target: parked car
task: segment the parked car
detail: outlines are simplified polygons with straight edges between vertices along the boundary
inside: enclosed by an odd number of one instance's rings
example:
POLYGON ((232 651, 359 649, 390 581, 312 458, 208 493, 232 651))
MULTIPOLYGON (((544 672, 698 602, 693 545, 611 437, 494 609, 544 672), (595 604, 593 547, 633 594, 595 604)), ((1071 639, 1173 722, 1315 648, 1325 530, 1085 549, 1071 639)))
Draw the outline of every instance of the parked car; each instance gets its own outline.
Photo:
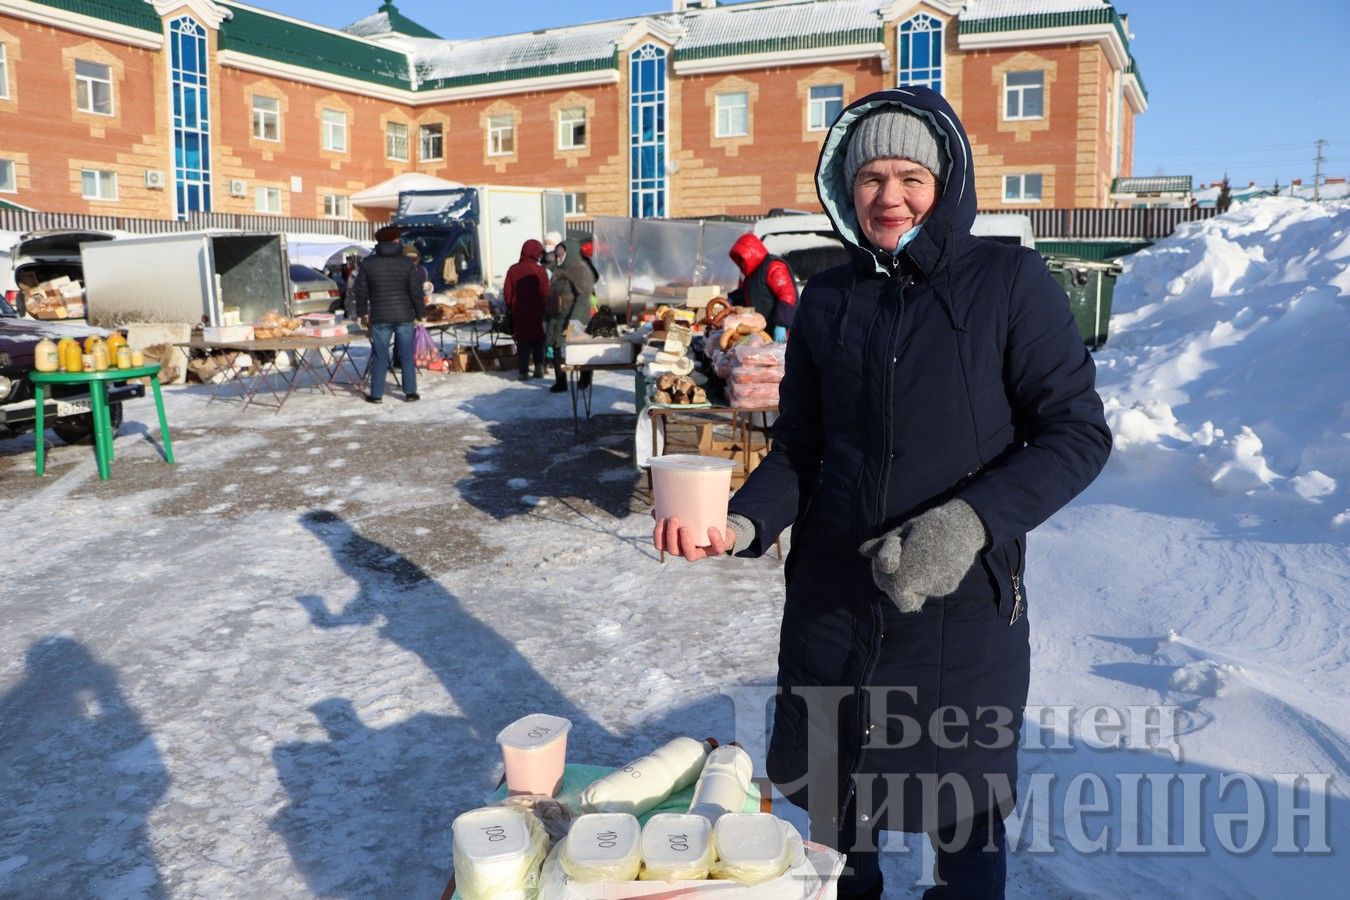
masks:
POLYGON ((21 315, 25 312, 24 291, 42 282, 63 276, 83 283, 83 268, 79 244, 91 241, 111 240, 116 236, 107 232, 84 230, 48 230, 22 234, 0 261, 0 289, 9 305, 21 315))
MULTIPOLYGON (((32 429, 35 416, 34 392, 28 375, 34 367, 35 348, 42 337, 58 341, 66 336, 80 340, 92 334, 105 336, 110 332, 75 322, 42 321, 24 318, 5 299, 0 299, 0 437, 9 437, 32 429)), ((65 386, 54 385, 51 393, 44 397, 44 415, 51 428, 66 443, 88 442, 93 431, 88 390, 77 385, 65 386)), ((107 387, 113 433, 119 428, 123 418, 122 401, 144 396, 145 387, 138 383, 113 383, 107 387)))
POLYGON ((291 263, 288 268, 292 295, 292 314, 296 316, 307 313, 320 312, 336 312, 342 308, 342 294, 336 281, 329 277, 319 270, 303 264, 291 263))

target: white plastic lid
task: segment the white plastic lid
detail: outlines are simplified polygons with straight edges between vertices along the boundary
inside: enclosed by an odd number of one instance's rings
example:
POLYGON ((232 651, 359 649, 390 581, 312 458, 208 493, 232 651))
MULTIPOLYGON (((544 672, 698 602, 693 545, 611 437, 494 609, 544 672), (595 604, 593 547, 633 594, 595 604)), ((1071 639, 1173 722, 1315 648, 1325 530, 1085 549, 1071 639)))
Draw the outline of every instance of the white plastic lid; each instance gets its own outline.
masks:
POLYGON ((500 731, 496 739, 500 745, 521 750, 531 750, 547 745, 567 734, 571 726, 570 719, 547 714, 537 713, 522 717, 500 731))
POLYGON ((670 454, 650 457, 650 464, 654 467, 685 471, 718 471, 735 469, 736 464, 735 460, 691 454, 670 454))
POLYGON ((787 852, 787 837, 778 818, 768 813, 728 813, 719 818, 715 827, 715 836, 719 857, 723 862, 735 865, 771 865, 783 859, 787 852))
POLYGON ((684 814, 663 813, 652 816, 642 830, 641 839, 641 852, 643 861, 649 865, 663 866, 699 860, 707 854, 712 834, 711 824, 703 816, 684 814))
POLYGON ((582 865, 611 863, 618 860, 638 860, 642 830, 635 816, 625 813, 595 813, 580 816, 574 820, 568 832, 563 853, 574 862, 582 865))
POLYGON ((457 817, 452 824, 452 836, 456 850, 462 857, 478 862, 494 862, 526 857, 530 847, 530 836, 525 819, 520 812, 503 807, 484 807, 467 812, 457 817))

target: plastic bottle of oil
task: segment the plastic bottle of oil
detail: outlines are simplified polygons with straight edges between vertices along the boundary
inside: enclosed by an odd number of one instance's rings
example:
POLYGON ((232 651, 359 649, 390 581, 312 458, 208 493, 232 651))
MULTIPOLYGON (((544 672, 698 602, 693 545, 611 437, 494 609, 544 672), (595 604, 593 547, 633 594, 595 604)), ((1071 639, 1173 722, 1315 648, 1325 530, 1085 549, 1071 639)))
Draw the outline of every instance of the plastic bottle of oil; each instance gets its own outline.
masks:
POLYGON ((61 340, 59 349, 61 360, 61 366, 67 373, 77 373, 83 371, 83 355, 81 346, 78 342, 69 338, 61 340))
POLYGON ((56 372, 60 367, 60 359, 57 348, 57 344, 49 339, 45 338, 39 341, 35 349, 35 355, 34 368, 40 372, 56 372))

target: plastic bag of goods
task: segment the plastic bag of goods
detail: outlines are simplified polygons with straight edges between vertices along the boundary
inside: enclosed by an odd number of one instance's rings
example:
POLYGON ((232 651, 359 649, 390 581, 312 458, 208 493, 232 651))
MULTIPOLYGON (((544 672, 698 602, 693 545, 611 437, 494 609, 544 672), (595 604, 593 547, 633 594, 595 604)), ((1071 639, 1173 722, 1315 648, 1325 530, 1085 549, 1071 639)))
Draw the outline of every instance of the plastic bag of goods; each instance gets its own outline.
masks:
POLYGON ((434 363, 439 364, 443 358, 436 346, 428 331, 424 326, 417 325, 414 332, 414 361, 417 368, 427 369, 434 363))
POLYGON ((712 827, 706 818, 698 815, 665 813, 652 816, 642 830, 641 841, 642 868, 638 879, 646 881, 706 880, 710 868, 716 858, 712 827))
POLYGON ((763 408, 772 408, 779 406, 779 387, 777 383, 772 384, 760 383, 737 384, 729 383, 727 390, 728 399, 731 406, 744 409, 763 408))
POLYGON ((623 812, 639 816, 656 807, 673 794, 692 785, 701 773, 708 754, 716 743, 709 740, 700 741, 687 737, 678 737, 657 749, 592 783, 579 795, 583 808, 592 812, 623 812))
POLYGON ((787 831, 791 826, 769 813, 729 813, 719 818, 714 829, 714 841, 718 854, 718 861, 709 869, 712 878, 732 880, 749 885, 759 884, 777 878, 787 871, 793 860, 792 848, 789 842, 787 831))
POLYGON ((536 900, 539 894, 540 867, 548 851, 548 839, 543 827, 533 815, 518 810, 495 806, 473 810, 457 817, 452 825, 453 859, 457 890, 462 900, 536 900))
POLYGON ((772 343, 774 344, 747 344, 739 345, 730 352, 733 358, 732 365, 735 370, 758 369, 783 369, 785 362, 786 344, 772 343))
POLYGON ((572 881, 586 883, 632 881, 636 879, 642 862, 640 851, 641 828, 635 816, 625 813, 593 813, 580 816, 573 823, 561 846, 560 863, 563 870, 572 881))

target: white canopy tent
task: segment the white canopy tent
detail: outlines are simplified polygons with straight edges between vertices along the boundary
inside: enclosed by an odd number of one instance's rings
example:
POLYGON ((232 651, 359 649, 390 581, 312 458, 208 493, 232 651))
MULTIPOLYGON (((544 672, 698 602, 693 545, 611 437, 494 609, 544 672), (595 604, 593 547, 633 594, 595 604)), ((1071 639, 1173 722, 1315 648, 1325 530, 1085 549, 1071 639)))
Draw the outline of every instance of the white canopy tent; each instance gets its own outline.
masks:
POLYGON ((421 173, 404 173, 364 189, 352 195, 350 200, 355 206, 396 209, 400 192, 411 190, 426 190, 456 188, 463 188, 464 184, 421 173))

